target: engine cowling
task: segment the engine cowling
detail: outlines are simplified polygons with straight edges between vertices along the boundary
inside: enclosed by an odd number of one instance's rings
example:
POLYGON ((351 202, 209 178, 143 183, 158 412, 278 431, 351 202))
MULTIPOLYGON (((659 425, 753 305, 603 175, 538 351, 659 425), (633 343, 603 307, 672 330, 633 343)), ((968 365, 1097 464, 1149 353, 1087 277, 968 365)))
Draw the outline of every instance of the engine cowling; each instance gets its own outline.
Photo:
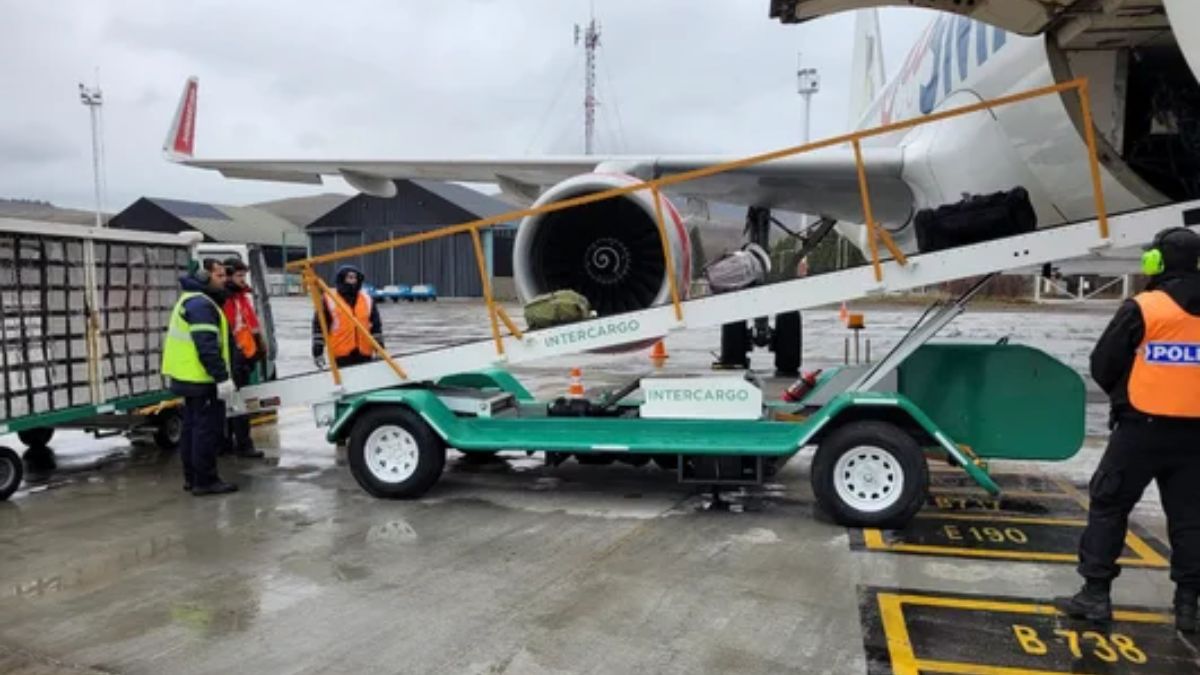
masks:
MULTIPOLYGON (((516 290, 524 303, 541 294, 561 290, 574 290, 587 298, 593 310, 602 316, 642 309, 670 302, 670 288, 657 221, 654 197, 648 189, 621 196, 554 212, 526 217, 520 224, 514 245, 513 261, 516 290)), ((667 198, 659 196, 677 285, 681 294, 686 294, 691 276, 691 242, 680 214, 667 198)), ((600 192, 637 183, 638 179, 620 174, 592 173, 570 178, 545 191, 535 202, 534 206, 600 192)))

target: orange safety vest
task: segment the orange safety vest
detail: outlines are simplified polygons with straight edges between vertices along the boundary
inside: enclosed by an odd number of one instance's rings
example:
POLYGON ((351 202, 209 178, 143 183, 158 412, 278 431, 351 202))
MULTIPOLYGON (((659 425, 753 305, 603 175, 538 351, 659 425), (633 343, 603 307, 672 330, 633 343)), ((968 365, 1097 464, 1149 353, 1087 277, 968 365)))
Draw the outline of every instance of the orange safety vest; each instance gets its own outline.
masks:
POLYGON ((250 300, 246 293, 238 293, 227 299, 224 308, 234 340, 246 359, 254 358, 258 350, 258 343, 256 336, 259 332, 259 325, 250 300))
MULTIPOLYGON (((334 358, 342 358, 356 351, 363 355, 371 355, 373 351, 369 336, 359 331, 334 299, 327 294, 325 300, 327 311, 332 320, 329 326, 329 345, 334 358)), ((372 298, 364 291, 360 291, 353 306, 355 318, 366 328, 370 330, 370 318, 373 302, 372 298)))
POLYGON ((1140 308, 1146 331, 1136 354, 1128 385, 1129 400, 1135 409, 1149 415, 1185 418, 1200 418, 1200 318, 1187 313, 1164 291, 1152 291, 1139 294, 1133 298, 1140 308))

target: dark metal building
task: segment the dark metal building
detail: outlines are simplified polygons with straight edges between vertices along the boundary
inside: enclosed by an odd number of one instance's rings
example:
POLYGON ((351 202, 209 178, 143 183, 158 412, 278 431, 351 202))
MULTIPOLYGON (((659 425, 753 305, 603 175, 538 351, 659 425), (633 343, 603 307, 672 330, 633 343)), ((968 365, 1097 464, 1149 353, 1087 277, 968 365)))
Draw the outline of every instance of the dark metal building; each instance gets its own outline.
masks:
MULTIPOLYGON (((311 223, 307 229, 314 256, 501 214, 515 208, 504 202, 459 185, 423 180, 396 180, 398 194, 386 199, 359 194, 311 223)), ((348 263, 358 265, 364 272, 368 283, 380 287, 392 284, 434 284, 441 297, 478 297, 482 295, 482 287, 470 235, 462 234, 377 252, 318 267, 319 274, 330 279, 337 266, 348 263)), ((489 268, 500 296, 505 295, 512 272, 512 250, 516 223, 509 223, 480 232, 489 268)))
POLYGON ((307 237, 303 229, 265 210, 253 207, 240 207, 158 198, 141 198, 110 219, 109 226, 114 228, 167 233, 176 233, 192 230, 200 231, 207 242, 256 244, 261 246, 268 267, 277 270, 282 268, 286 260, 303 259, 307 249, 307 237))

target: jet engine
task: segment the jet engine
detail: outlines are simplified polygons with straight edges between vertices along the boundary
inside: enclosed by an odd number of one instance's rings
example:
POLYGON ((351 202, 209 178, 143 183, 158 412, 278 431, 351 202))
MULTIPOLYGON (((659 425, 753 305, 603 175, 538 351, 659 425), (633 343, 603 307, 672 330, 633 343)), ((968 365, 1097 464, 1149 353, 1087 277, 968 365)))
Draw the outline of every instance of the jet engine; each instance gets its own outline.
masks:
MULTIPOLYGON (((670 301, 670 289, 659 231, 653 194, 647 189, 612 198, 553 212, 526 217, 520 224, 513 249, 514 280, 519 297, 526 302, 538 295, 560 290, 574 290, 587 298, 593 310, 601 316, 643 309, 670 301)), ((691 243, 681 216, 668 199, 659 196, 669 251, 679 292, 686 295, 691 277, 691 243)), ((535 202, 535 206, 596 193, 637 183, 637 179, 620 174, 592 173, 570 178, 545 191, 535 202)))

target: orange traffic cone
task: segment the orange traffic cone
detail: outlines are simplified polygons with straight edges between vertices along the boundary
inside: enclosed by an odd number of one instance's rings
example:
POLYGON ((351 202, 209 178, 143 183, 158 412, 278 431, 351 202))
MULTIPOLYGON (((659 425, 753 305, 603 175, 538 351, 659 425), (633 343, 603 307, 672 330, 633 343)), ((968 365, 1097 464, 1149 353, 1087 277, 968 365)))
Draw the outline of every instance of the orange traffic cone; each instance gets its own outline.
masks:
POLYGON ((581 369, 577 367, 573 367, 570 371, 570 382, 568 390, 568 397, 573 398, 583 398, 585 393, 582 381, 582 376, 581 369))
POLYGON ((849 318, 849 314, 847 306, 844 300, 841 304, 839 313, 839 317, 843 324, 847 323, 849 318))
POLYGON ((660 340, 654 344, 650 354, 650 359, 656 367, 661 367, 669 357, 666 350, 664 341, 660 340))

